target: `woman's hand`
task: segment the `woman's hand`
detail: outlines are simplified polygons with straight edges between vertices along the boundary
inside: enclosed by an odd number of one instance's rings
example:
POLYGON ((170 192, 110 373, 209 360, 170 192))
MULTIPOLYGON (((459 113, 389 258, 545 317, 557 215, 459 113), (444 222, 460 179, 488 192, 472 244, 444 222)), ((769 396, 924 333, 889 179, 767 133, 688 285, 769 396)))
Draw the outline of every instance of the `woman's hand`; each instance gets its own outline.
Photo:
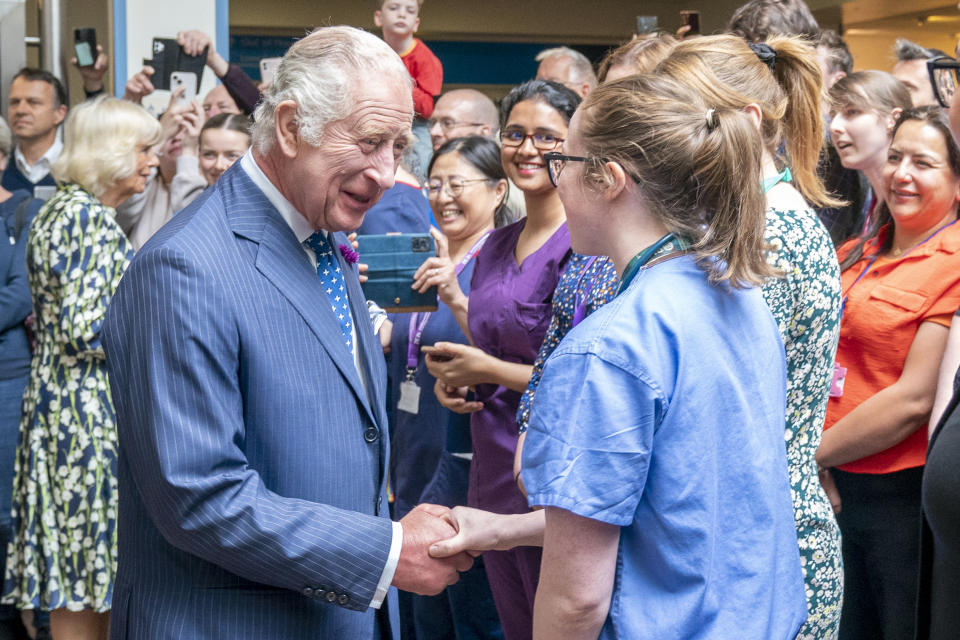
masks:
MULTIPOLYGON (((181 143, 182 147, 181 155, 188 156, 198 156, 198 150, 200 133, 205 120, 204 114, 202 108, 198 102, 191 102, 185 106, 174 117, 184 135, 181 143)), ((182 89, 178 87, 178 91, 182 89)))
POLYGON ((460 414, 469 414, 483 409, 483 403, 476 401, 467 401, 466 397, 469 391, 469 387, 456 387, 444 384, 438 380, 435 382, 434 393, 439 402, 442 406, 455 413, 460 414))
POLYGON ((492 381, 491 372, 492 366, 491 357, 478 348, 462 344, 447 342, 439 342, 431 347, 423 347, 422 351, 426 354, 425 363, 430 374, 445 384, 454 387, 464 387, 492 381))
MULTIPOLYGON (((367 263, 357 262, 358 274, 359 283, 363 284, 368 281, 368 277, 366 274, 369 267, 367 263)), ((357 239, 358 235, 356 231, 348 234, 348 240, 355 252, 359 249, 359 243, 357 239)), ((389 338, 385 348, 385 352, 389 352, 389 338)))
POLYGON ((830 502, 832 508, 835 514, 840 514, 842 505, 838 490, 833 479, 829 469, 825 468, 820 468, 818 474, 820 483, 830 502))
POLYGON ((446 237, 433 227, 430 232, 436 243, 438 256, 429 258, 420 266, 414 275, 412 288, 423 294, 430 287, 437 286, 439 300, 451 308, 459 300, 465 297, 458 283, 455 266, 450 259, 448 245, 446 237))
POLYGON ((152 93, 155 89, 151 81, 151 77, 156 71, 150 66, 145 66, 141 71, 130 77, 126 84, 123 99, 139 104, 141 103, 142 98, 152 93))

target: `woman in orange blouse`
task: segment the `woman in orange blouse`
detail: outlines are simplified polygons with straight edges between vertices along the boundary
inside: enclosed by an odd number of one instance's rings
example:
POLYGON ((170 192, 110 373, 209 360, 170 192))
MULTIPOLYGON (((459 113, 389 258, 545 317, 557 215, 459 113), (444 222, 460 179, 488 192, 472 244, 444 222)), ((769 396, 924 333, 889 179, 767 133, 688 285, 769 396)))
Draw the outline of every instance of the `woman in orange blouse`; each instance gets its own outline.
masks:
POLYGON ((960 153, 940 108, 920 108, 905 111, 896 124, 883 173, 883 203, 878 212, 878 229, 870 236, 851 241, 840 248, 844 305, 835 371, 824 434, 816 459, 836 484, 845 571, 841 640, 867 638, 879 640, 912 637, 918 569, 921 480, 927 445, 926 423, 933 403, 938 369, 953 312, 960 304, 960 224, 956 224, 960 192, 960 153))

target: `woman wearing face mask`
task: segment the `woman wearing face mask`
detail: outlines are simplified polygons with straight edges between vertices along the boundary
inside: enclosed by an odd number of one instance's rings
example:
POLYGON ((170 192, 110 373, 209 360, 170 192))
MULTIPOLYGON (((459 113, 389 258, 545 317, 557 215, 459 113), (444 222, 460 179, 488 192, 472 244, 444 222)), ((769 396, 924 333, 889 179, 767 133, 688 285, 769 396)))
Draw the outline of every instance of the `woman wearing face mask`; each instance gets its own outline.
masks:
POLYGON ((36 215, 28 234, 26 264, 35 313, 37 343, 31 365, 30 380, 25 396, 13 490, 13 539, 8 546, 4 601, 20 609, 49 610, 53 638, 106 639, 116 569, 117 445, 115 419, 100 331, 104 315, 134 251, 114 218, 114 208, 132 195, 143 191, 152 169, 159 163, 153 150, 160 138, 160 125, 142 107, 115 98, 101 97, 72 108, 64 129, 64 150, 51 169, 60 184, 57 192, 36 215))
POLYGON ((877 212, 877 225, 866 237, 846 243, 839 251, 843 273, 844 314, 836 362, 842 377, 838 392, 829 401, 824 436, 816 457, 820 465, 832 469, 841 502, 838 518, 843 534, 845 589, 841 638, 912 638, 919 568, 921 481, 928 443, 926 425, 933 403, 938 369, 953 313, 960 304, 960 225, 956 225, 960 188, 960 153, 940 107, 905 110, 896 124, 881 176, 884 186, 877 212))
MULTIPOLYGON (((454 413, 441 406, 433 392, 435 380, 427 370, 423 350, 439 342, 464 344, 468 342, 450 309, 441 301, 436 312, 393 315, 389 377, 393 390, 390 475, 394 499, 393 518, 398 519, 422 502, 452 506, 466 504, 471 449, 469 415, 454 413), (411 384, 418 389, 415 402, 409 394, 411 384)), ((506 205, 508 186, 497 143, 484 137, 474 136, 449 140, 434 153, 429 166, 427 187, 430 205, 441 233, 433 233, 442 252, 448 253, 460 290, 469 293, 477 255, 494 229, 504 226, 511 217, 506 205)), ((500 627, 481 558, 472 569, 437 597, 400 593, 401 618, 405 627, 412 623, 418 637, 495 637, 500 627)))
MULTIPOLYGON (((492 234, 478 255, 469 298, 459 290, 450 260, 442 256, 427 261, 416 274, 415 288, 438 285, 441 300, 450 307, 473 347, 439 342, 427 357, 428 370, 437 378, 436 393, 442 404, 455 411, 470 412, 473 453, 470 477, 469 505, 502 513, 523 513, 529 510, 515 483, 513 461, 518 435, 515 414, 551 317, 551 298, 571 253, 563 206, 548 176, 544 154, 559 147, 566 135, 569 120, 581 100, 574 92, 556 83, 534 80, 514 88, 501 103, 501 160, 506 174, 524 194, 527 217, 492 234), (475 399, 466 398, 470 386, 476 389, 475 399)), ((533 604, 540 561, 539 549, 526 548, 485 554, 486 566, 497 609, 507 638, 530 638, 533 604)))
POLYGON ((208 185, 212 184, 249 149, 251 120, 246 115, 221 113, 210 118, 204 123, 199 136, 199 168, 208 185))
POLYGON ((870 183, 873 194, 868 200, 870 204, 865 226, 870 227, 872 214, 877 210, 878 194, 884 194, 882 171, 885 165, 893 127, 899 114, 913 105, 910 94, 905 85, 888 73, 874 70, 856 72, 839 80, 829 91, 830 111, 831 118, 829 128, 831 141, 844 167, 861 171, 870 183))

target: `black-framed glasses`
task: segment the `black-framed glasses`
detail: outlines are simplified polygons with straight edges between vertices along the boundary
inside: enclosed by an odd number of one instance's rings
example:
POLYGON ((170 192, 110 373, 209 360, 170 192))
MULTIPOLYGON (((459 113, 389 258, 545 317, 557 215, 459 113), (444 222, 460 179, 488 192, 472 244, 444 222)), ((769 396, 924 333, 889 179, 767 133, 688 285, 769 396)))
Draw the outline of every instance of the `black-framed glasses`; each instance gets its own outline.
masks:
POLYGON ((947 56, 942 56, 927 61, 927 69, 934 93, 941 107, 949 108, 954 95, 960 85, 960 62, 947 56))
POLYGON ((457 121, 451 118, 446 117, 442 118, 432 118, 427 120, 427 124, 428 130, 432 129, 435 125, 439 125, 444 132, 448 132, 456 128, 470 126, 479 127, 484 125, 484 123, 460 121, 457 121))
POLYGON ((565 155, 557 152, 544 153, 544 159, 546 163, 550 180, 554 187, 558 187, 558 179, 566 163, 571 161, 576 162, 586 162, 592 160, 593 158, 586 157, 565 155))
POLYGON ((500 132, 500 138, 502 146, 517 147, 521 147, 528 138, 532 140, 534 147, 539 150, 549 151, 555 149, 564 139, 552 134, 544 132, 537 132, 530 134, 520 129, 507 129, 500 132))
POLYGON ((438 197, 445 184, 447 193, 454 198, 459 197, 462 193, 465 185, 478 182, 488 182, 487 178, 473 179, 464 179, 457 177, 452 177, 445 181, 436 179, 432 179, 428 181, 426 186, 429 198, 438 197))

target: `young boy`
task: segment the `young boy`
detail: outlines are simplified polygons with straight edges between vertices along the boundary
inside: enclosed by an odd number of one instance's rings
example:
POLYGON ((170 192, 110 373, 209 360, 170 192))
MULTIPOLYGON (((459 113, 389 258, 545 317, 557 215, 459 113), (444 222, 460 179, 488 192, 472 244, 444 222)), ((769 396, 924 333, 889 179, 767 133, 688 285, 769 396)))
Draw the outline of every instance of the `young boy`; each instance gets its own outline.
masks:
POLYGON ((441 93, 443 70, 439 60, 422 41, 414 37, 420 23, 419 10, 424 0, 378 0, 378 8, 374 14, 374 24, 382 30, 384 41, 399 54, 415 83, 413 89, 413 98, 416 115, 413 129, 417 139, 415 150, 420 166, 414 168, 416 173, 422 177, 432 152, 432 146, 426 121, 431 116, 434 106, 434 98, 441 93))

